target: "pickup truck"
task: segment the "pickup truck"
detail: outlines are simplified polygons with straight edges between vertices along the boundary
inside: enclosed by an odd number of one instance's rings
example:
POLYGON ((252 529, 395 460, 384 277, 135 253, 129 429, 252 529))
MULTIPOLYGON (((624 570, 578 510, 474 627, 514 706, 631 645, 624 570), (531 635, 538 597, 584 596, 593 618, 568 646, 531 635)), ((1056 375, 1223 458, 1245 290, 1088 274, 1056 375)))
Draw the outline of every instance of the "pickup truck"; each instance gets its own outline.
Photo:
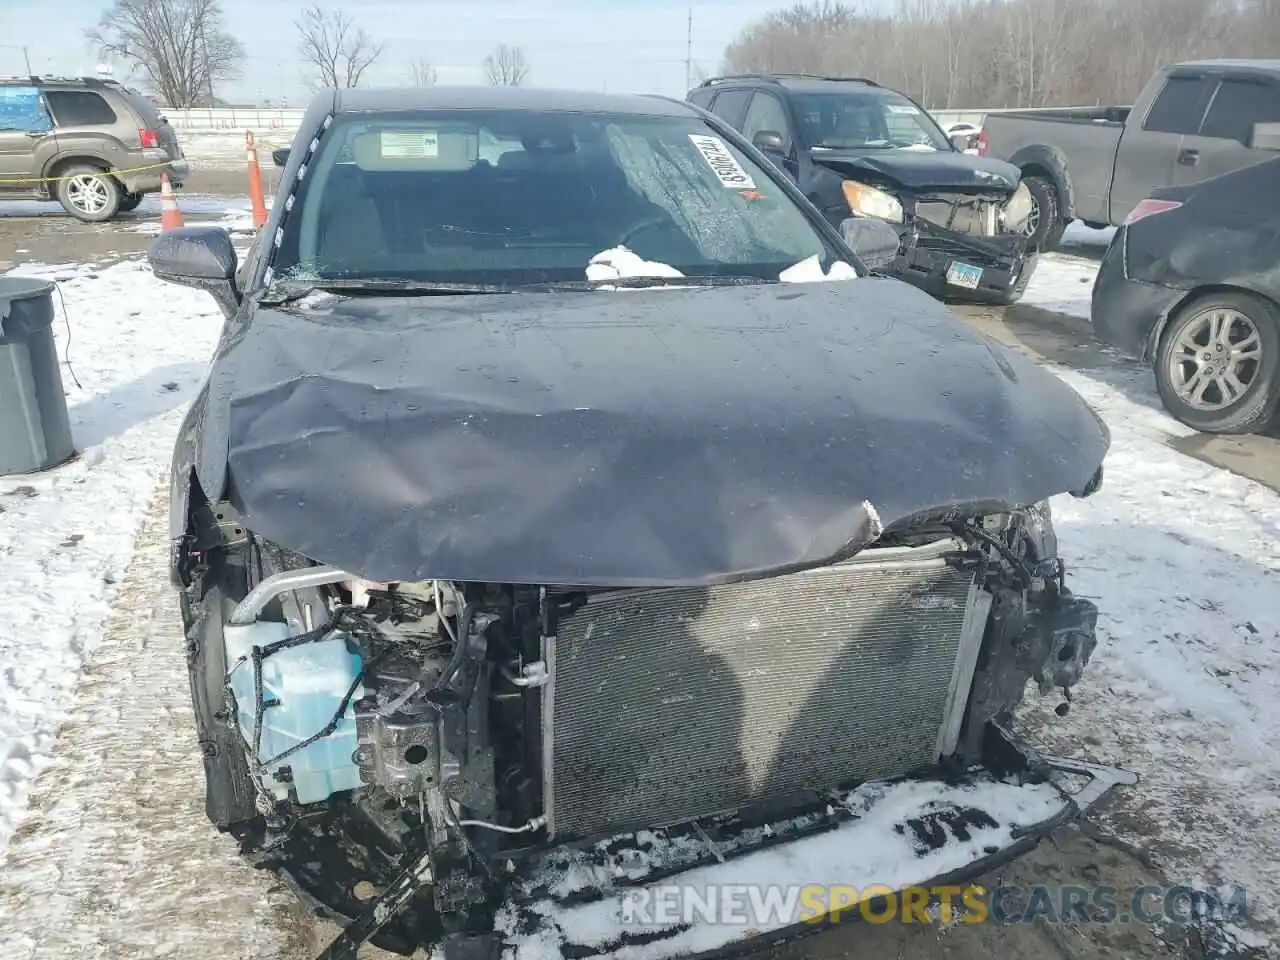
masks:
POLYGON ((979 153, 1017 165, 1036 205, 1026 227, 1032 246, 1045 251, 1056 247, 1068 223, 1078 219, 1093 227, 1120 226, 1132 210, 1156 188, 1189 185, 1273 157, 1280 140, 1280 60, 1199 60, 1164 67, 1150 80, 1132 106, 1015 111, 987 114, 979 140, 979 153))

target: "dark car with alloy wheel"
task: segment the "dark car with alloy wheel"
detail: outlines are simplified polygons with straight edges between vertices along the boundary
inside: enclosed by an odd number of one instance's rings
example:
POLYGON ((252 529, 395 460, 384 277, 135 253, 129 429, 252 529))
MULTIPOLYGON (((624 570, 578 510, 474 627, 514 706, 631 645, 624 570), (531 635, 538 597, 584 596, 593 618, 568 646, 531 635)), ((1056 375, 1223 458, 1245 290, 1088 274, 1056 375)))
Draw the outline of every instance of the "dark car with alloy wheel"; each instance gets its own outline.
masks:
POLYGON ((1194 185, 1161 188, 1139 203, 1113 237, 1092 292, 1092 322, 1100 338, 1151 363, 1164 407, 1179 421, 1201 432, 1235 434, 1259 432, 1270 423, 1280 402, 1280 230, 1280 156, 1194 185))
POLYGON ((160 191, 163 173, 168 173, 174 186, 180 186, 189 169, 175 131, 151 100, 116 81, 103 78, 32 77, 0 78, 0 197, 58 201, 70 215, 84 222, 104 222, 138 207, 146 194, 160 191))

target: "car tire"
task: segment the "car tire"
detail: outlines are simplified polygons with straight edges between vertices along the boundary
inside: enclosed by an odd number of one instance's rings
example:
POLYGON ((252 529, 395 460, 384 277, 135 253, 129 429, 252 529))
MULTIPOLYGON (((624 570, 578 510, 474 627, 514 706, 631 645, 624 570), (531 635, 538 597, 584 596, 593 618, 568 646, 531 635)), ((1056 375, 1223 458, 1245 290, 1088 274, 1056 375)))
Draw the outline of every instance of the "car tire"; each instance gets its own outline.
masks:
POLYGON ((1026 185, 1035 205, 1035 210, 1038 215, 1035 227, 1029 235, 1029 246, 1037 250, 1046 251, 1053 250, 1059 245, 1067 224, 1062 218, 1060 204, 1056 185, 1049 179, 1037 176, 1023 177, 1022 183, 1026 185))
MULTIPOLYGON (((237 572, 224 567, 216 567, 210 572, 215 581, 206 587, 198 601, 192 603, 186 594, 182 595, 183 618, 187 628, 187 649, 190 689, 198 739, 205 770, 206 814, 219 830, 233 830, 257 816, 256 800, 257 791, 250 776, 248 764, 234 718, 225 716, 225 681, 227 670, 223 627, 237 604, 228 595, 229 584, 221 581, 235 581, 237 572)), ((230 586, 237 596, 246 591, 230 586)))
POLYGON ((66 211, 78 220, 94 223, 109 221, 119 212, 124 193, 118 181, 103 169, 87 164, 77 164, 62 169, 58 175, 56 190, 57 199, 66 211))
POLYGON ((130 212, 138 208, 143 201, 144 195, 140 193, 125 193, 121 199, 118 208, 120 212, 130 212))
POLYGON ((1223 434, 1254 434, 1268 425, 1280 401, 1280 309, 1273 303, 1255 295, 1239 292, 1217 292, 1191 300, 1176 311, 1163 331, 1153 364, 1158 392, 1167 411, 1180 422, 1200 432, 1223 434), (1233 399, 1234 386, 1222 377, 1209 376, 1210 383, 1198 389, 1196 375, 1207 361, 1214 364, 1211 370, 1233 373, 1235 383, 1244 387, 1233 399), (1235 355, 1216 360, 1223 350, 1235 355), (1194 361, 1179 358, 1196 356, 1194 361))

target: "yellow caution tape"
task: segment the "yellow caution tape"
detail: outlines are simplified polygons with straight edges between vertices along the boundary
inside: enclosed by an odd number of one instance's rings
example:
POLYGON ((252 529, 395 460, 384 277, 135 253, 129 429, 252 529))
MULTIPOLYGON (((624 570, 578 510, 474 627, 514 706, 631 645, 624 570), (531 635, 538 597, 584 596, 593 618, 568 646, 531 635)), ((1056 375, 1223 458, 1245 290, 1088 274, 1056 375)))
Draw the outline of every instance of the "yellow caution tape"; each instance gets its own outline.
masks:
MULTIPOLYGON (((86 175, 82 173, 76 175, 53 177, 16 178, 0 178, 0 185, 5 185, 31 183, 33 184, 58 182, 71 180, 86 175)), ((115 176, 138 173, 170 167, 175 161, 171 160, 165 162, 138 167, 121 169, 115 168, 99 172, 115 176)))

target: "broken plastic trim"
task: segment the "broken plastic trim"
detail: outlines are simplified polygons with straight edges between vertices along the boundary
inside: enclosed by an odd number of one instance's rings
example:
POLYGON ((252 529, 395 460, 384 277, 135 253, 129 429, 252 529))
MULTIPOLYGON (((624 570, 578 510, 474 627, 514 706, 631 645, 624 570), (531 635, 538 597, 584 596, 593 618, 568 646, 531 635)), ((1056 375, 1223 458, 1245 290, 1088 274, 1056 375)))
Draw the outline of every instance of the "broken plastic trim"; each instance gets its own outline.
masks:
MULTIPOLYGON (((1123 769, 1077 759, 1031 755, 1016 735, 995 724, 990 729, 1004 750, 1027 763, 1034 783, 1034 771, 1087 776, 1090 782, 1074 793, 1068 793, 1058 780, 1049 780, 1062 799, 1062 806, 1052 815, 1030 826, 1010 828, 1011 841, 995 852, 949 872, 920 882, 927 887, 964 884, 1024 855, 1055 830, 1077 819, 1105 798, 1114 787, 1137 784, 1138 775, 1123 769)), ((358 949, 412 900, 416 890, 433 882, 428 855, 420 853, 412 857, 396 880, 319 955, 316 960, 355 960, 358 949)), ((671 960, 724 960, 756 951, 765 946, 820 932, 834 922, 832 913, 821 920, 800 922, 699 953, 671 952, 671 960)), ((475 947, 477 956, 494 956, 505 946, 501 935, 496 932, 463 937, 462 948, 475 947)), ((584 958, 607 956, 612 950, 609 946, 563 942, 560 948, 569 955, 584 958)), ((798 841, 830 827, 823 824, 791 836, 775 836, 773 841, 743 851, 739 856, 748 856, 768 845, 798 841)), ((678 870, 645 877, 630 886, 657 881, 666 881, 705 864, 694 862, 678 870)), ((714 846, 709 843, 710 855, 720 863, 730 862, 714 846)), ((657 943, 664 937, 660 933, 646 942, 657 943)), ((882 905, 873 898, 873 910, 882 911, 882 905)), ((533 906, 527 899, 522 905, 533 906)))

